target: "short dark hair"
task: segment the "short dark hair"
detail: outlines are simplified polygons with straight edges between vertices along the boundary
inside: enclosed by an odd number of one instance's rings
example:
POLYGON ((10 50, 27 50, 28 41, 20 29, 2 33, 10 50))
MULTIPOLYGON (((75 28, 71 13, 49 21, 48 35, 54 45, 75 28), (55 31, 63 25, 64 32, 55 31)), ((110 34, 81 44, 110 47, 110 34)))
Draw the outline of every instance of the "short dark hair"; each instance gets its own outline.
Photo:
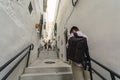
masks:
POLYGON ((78 27, 74 26, 73 26, 70 31, 71 34, 73 30, 78 31, 79 31, 78 27))

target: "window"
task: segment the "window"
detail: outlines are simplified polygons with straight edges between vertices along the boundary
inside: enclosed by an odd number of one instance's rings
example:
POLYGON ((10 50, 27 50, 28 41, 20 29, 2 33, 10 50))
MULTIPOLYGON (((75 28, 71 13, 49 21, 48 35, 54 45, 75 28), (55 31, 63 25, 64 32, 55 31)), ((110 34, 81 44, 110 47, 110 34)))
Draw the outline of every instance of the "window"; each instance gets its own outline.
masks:
POLYGON ((28 7, 30 13, 30 15, 33 9, 31 2, 30 3, 28 7))

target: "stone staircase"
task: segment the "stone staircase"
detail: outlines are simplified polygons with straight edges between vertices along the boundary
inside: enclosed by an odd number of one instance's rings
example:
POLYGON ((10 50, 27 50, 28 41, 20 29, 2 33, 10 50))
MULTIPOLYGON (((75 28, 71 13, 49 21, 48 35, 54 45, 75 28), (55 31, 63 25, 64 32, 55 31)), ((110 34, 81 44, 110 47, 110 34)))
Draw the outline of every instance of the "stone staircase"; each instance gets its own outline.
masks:
POLYGON ((52 60, 52 58, 42 59, 38 58, 40 59, 37 60, 27 68, 26 67, 25 72, 22 76, 21 74, 20 80, 73 80, 71 66, 67 64, 62 62, 61 60, 53 58, 52 60))

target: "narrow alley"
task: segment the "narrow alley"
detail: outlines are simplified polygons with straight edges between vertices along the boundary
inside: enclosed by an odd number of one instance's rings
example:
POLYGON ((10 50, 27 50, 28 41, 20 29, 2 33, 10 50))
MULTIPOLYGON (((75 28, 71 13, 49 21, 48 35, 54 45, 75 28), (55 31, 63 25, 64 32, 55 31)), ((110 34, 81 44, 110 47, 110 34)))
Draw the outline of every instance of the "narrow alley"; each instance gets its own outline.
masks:
POLYGON ((120 0, 0 0, 0 80, 120 80, 120 22, 120 0))

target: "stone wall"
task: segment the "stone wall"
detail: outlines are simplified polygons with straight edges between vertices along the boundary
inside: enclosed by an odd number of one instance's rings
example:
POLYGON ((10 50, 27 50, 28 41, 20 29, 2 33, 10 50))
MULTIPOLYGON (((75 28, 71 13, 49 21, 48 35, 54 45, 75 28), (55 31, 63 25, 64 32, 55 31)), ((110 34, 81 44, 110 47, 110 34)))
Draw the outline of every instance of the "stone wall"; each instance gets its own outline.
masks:
MULTIPOLYGON (((39 22, 40 17, 41 13, 38 13, 38 9, 42 11, 39 7, 36 9, 36 2, 40 0, 0 0, 0 38, 0 65, 2 65, 14 56, 21 51, 30 44, 33 43, 35 47, 31 54, 30 59, 30 65, 35 59, 36 61, 38 51, 37 51, 39 44, 39 35, 37 34, 37 30, 35 28, 35 24, 39 22), (31 15, 28 9, 30 2, 31 2, 33 10, 32 9, 31 15)), ((9 80, 18 80, 19 77, 18 76, 22 73, 25 66, 26 60, 24 59, 22 63, 19 66, 8 79, 9 80)), ((3 74, 4 75, 12 66, 15 62, 13 63, 3 71, 2 72, 2 76, 1 74, 0 77, 1 79, 3 74)), ((43 5, 43 3, 41 3, 39 4, 43 5)), ((42 2, 42 0, 40 1, 42 2)))
MULTIPOLYGON (((76 7, 73 7, 72 4, 71 0, 61 0, 58 17, 57 18, 58 29, 57 38, 59 39, 58 42, 58 46, 60 49, 60 55, 65 55, 64 51, 65 51, 64 45, 61 45, 61 40, 64 41, 64 32, 67 27, 68 31, 73 25, 78 26, 80 30, 88 36, 88 40, 89 50, 91 57, 98 61, 109 68, 120 74, 120 68, 119 70, 120 65, 119 60, 120 62, 120 53, 119 55, 120 49, 120 37, 119 39, 120 30, 119 32, 120 26, 120 5, 119 6, 120 2, 119 0, 79 0, 79 2, 76 7)), ((109 74, 108 74, 101 69, 99 67, 99 72, 100 72, 106 76, 109 76, 109 74)), ((63 57, 61 57, 61 59, 66 59, 63 57)), ((108 78, 109 80, 109 77, 108 78)))

